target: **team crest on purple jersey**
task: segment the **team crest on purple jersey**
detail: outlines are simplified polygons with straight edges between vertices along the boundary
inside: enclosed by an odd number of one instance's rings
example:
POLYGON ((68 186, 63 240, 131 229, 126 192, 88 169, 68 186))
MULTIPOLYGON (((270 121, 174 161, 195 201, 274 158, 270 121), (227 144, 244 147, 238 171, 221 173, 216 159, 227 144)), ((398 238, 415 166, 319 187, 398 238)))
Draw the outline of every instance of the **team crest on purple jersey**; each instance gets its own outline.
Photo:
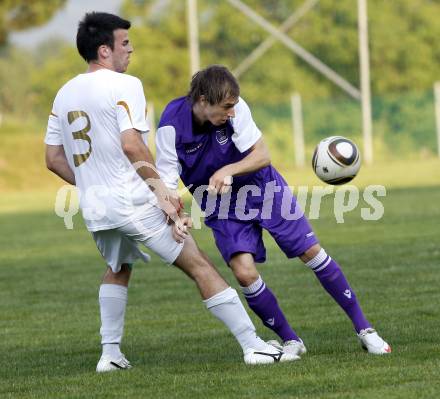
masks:
POLYGON ((216 139, 219 144, 222 145, 226 144, 228 140, 228 137, 226 132, 226 128, 222 128, 224 129, 216 130, 215 135, 216 133, 216 139))

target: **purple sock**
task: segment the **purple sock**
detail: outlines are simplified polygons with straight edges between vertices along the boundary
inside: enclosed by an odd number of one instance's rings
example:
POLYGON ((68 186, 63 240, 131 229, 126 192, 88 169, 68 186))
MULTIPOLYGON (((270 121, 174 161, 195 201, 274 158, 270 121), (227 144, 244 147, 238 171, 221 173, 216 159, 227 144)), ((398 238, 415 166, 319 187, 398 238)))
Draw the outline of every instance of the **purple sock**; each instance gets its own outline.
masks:
POLYGON ((316 276, 324 288, 333 298, 346 313, 351 320, 355 329, 358 333, 363 329, 371 327, 371 325, 365 317, 357 300, 355 293, 351 288, 342 271, 338 264, 322 249, 321 250, 318 255, 306 264, 315 272, 316 276))
POLYGON ((241 287, 249 306, 262 321, 264 325, 272 330, 281 338, 283 342, 291 340, 299 340, 299 339, 294 330, 290 326, 278 304, 277 299, 271 291, 260 278, 248 287, 241 287))

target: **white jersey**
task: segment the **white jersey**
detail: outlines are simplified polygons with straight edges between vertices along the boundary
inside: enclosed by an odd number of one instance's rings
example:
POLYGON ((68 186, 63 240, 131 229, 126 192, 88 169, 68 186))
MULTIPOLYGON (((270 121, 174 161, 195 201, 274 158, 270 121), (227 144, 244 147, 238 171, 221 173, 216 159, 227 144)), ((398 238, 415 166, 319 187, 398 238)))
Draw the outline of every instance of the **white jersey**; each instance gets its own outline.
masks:
POLYGON ((149 128, 146 118, 146 102, 141 81, 132 76, 105 69, 101 69, 95 72, 80 74, 65 84, 57 94, 49 120, 45 141, 49 145, 63 145, 68 162, 75 176, 76 185, 80 195, 80 205, 88 230, 96 231, 116 228, 126 224, 136 211, 136 206, 155 202, 155 196, 138 174, 124 153, 121 146, 121 132, 130 129, 135 129, 141 132, 145 141, 149 128))

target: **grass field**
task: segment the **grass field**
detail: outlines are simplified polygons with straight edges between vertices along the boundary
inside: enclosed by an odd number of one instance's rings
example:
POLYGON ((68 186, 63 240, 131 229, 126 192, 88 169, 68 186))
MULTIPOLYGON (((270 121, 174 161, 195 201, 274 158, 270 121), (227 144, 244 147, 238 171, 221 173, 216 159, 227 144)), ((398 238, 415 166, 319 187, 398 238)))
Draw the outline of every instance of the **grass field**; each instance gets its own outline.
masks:
MULTIPOLYGON (((322 289, 310 271, 296 261, 287 261, 271 239, 267 238, 268 262, 259 269, 266 281, 276 293, 286 314, 305 342, 309 351, 300 362, 254 367, 244 366, 238 345, 223 326, 205 310, 192 283, 180 272, 164 265, 156 258, 148 265, 139 264, 135 269, 130 289, 123 351, 135 366, 131 371, 98 376, 93 370, 100 355, 97 292, 104 265, 78 215, 73 230, 66 230, 62 220, 54 215, 47 194, 36 195, 3 194, 0 201, 0 294, 2 309, 0 320, 1 341, 0 398, 367 398, 437 398, 440 392, 439 372, 440 368, 440 272, 440 185, 429 187, 389 189, 383 201, 386 215, 379 221, 362 221, 358 209, 346 215, 346 224, 336 224, 332 211, 332 200, 329 196, 323 205, 320 219, 312 222, 323 246, 341 263, 370 320, 393 347, 393 354, 384 358, 367 355, 361 350, 348 320, 322 289)), ((227 279, 232 283, 231 274, 223 264, 207 231, 193 231, 199 243, 211 256, 227 279)), ((268 340, 275 337, 251 314, 261 335, 268 340)))

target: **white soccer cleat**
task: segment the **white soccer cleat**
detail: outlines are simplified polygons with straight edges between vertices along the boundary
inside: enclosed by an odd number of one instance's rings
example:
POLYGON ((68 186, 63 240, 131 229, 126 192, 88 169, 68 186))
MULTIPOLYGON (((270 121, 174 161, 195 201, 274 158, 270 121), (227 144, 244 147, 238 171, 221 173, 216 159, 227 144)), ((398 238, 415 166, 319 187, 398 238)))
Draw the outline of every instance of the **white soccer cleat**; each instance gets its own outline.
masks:
POLYGON ((358 337, 361 343, 363 349, 367 350, 368 353, 380 355, 391 353, 391 349, 390 345, 383 340, 377 333, 373 328, 368 328, 360 331, 358 337))
POLYGON ((301 358, 295 355, 283 352, 271 345, 267 344, 265 348, 262 350, 248 349, 244 354, 244 359, 245 363, 249 365, 266 364, 270 364, 280 362, 286 362, 298 360, 301 358))
POLYGON ((308 351, 307 350, 302 340, 298 341, 296 340, 292 340, 286 341, 282 344, 275 340, 271 340, 267 342, 267 343, 284 352, 285 353, 291 354, 296 356, 300 356, 306 353, 308 351))
POLYGON ((102 355, 98 363, 96 368, 96 372, 100 373, 103 372, 107 372, 120 370, 124 370, 132 368, 132 367, 130 363, 122 353, 122 357, 115 359, 110 357, 106 355, 102 355))

